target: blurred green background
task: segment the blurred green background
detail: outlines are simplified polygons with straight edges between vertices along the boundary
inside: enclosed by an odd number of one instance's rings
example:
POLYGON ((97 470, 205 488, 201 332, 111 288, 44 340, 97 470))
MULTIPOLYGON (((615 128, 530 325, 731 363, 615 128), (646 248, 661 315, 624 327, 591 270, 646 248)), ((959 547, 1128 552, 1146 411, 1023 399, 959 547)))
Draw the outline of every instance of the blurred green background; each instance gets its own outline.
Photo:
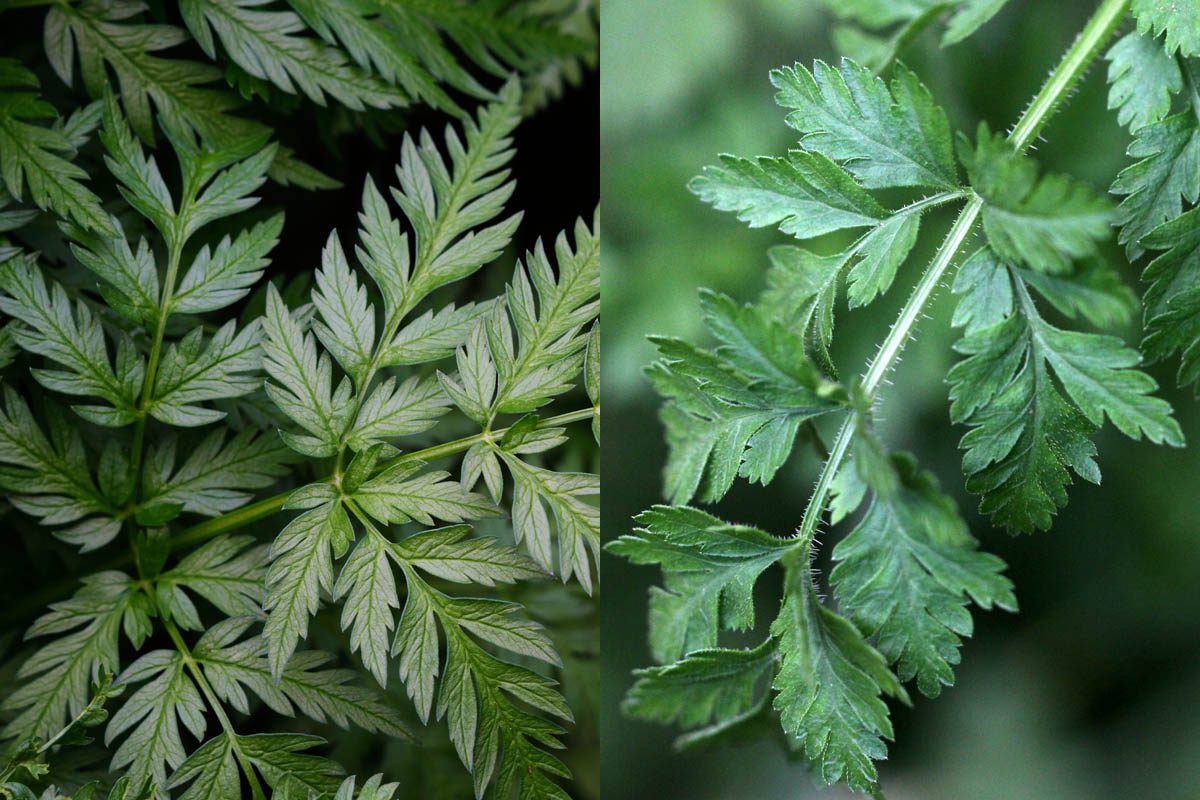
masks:
MULTIPOLYGON (((883 432, 892 448, 912 450, 958 499, 984 546, 1007 560, 1022 607, 1021 614, 979 613, 975 637, 966 643, 956 685, 935 702, 918 697, 914 709, 894 708, 898 737, 880 773, 889 798, 980 800, 1200 797, 1200 427, 1196 399, 1166 388, 1193 447, 1174 451, 1126 440, 1107 429, 1098 440, 1104 484, 1072 486, 1070 504, 1049 533, 1015 539, 987 525, 962 490, 958 429, 949 425, 945 374, 952 362, 949 291, 943 291, 882 397, 883 432)), ((712 211, 686 192, 685 183, 720 152, 780 155, 796 142, 775 105, 767 71, 782 64, 832 58, 832 18, 818 0, 606 0, 602 27, 601 188, 604 222, 603 283, 605 420, 603 526, 606 540, 628 531, 631 516, 657 501, 664 453, 654 398, 640 370, 653 356, 646 333, 674 334, 703 341, 695 289, 705 285, 748 300, 763 286, 767 246, 787 240, 775 230, 749 231, 731 215, 712 211)), ((646 590, 658 573, 606 556, 602 641, 602 791, 605 798, 705 799, 847 797, 849 793, 817 790, 804 769, 772 742, 676 757, 670 749, 676 731, 624 719, 617 708, 634 668, 650 663, 645 641, 646 590)), ((969 41, 943 52, 929 32, 903 57, 931 87, 957 129, 973 131, 980 119, 1007 130, 1096 5, 1092 0, 1013 0, 997 18, 969 41)), ((1074 174, 1104 189, 1124 165, 1127 137, 1106 109, 1105 66, 1098 63, 1068 107, 1052 121, 1035 153, 1047 169, 1074 174)), ((847 374, 859 373, 950 222, 934 216, 889 296, 869 307, 849 314, 840 306, 834 357, 847 374)), ((819 465, 802 454, 766 490, 741 484, 716 509, 721 516, 785 534, 798 523, 819 465)), ((760 622, 773 607, 778 586, 768 579, 759 584, 760 622)), ((1150 368, 1161 383, 1173 387, 1174 363, 1150 368)), ((1113 250, 1130 284, 1137 285, 1137 272, 1113 250)))

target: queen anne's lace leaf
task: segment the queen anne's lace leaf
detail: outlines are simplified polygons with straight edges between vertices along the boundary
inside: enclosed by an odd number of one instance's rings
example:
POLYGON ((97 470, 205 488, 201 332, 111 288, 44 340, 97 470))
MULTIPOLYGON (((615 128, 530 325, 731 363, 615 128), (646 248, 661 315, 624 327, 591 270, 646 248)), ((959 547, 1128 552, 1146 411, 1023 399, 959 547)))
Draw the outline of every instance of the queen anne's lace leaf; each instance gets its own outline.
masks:
POLYGON ((1173 55, 1177 50, 1182 57, 1200 56, 1200 2, 1196 0, 1132 0, 1132 12, 1137 21, 1139 31, 1157 36, 1165 33, 1164 40, 1166 51, 1173 55))
POLYGON ((56 110, 33 92, 39 85, 35 75, 15 60, 4 58, 0 62, 0 128, 0 149, 4 154, 3 168, 0 172, 4 188, 17 200, 24 198, 27 188, 29 198, 39 207, 69 218, 82 226, 107 233, 112 233, 112 224, 99 199, 81 181, 89 177, 82 168, 71 162, 77 148, 62 128, 34 125, 26 120, 59 119, 56 110))
POLYGON ((759 575, 789 551, 794 543, 774 537, 758 529, 726 523, 702 511, 684 507, 659 506, 637 517, 642 528, 611 543, 607 549, 640 564, 661 564, 665 589, 651 590, 650 643, 654 658, 660 662, 672 662, 687 653, 716 646, 719 630, 747 630, 754 626, 753 587, 759 575))
POLYGON ((801 64, 772 71, 772 81, 778 90, 777 103, 793 111, 786 117, 789 125, 801 132, 804 149, 820 153, 840 163, 868 189, 910 185, 948 190, 958 187, 958 172, 955 162, 949 126, 944 112, 912 72, 899 66, 890 85, 875 77, 868 69, 845 59, 837 69, 819 61, 811 72, 801 64))
MULTIPOLYGON (((1000 574, 1005 565, 999 558, 977 550, 952 500, 940 492, 933 475, 919 471, 914 460, 905 454, 887 455, 869 434, 859 434, 854 461, 843 468, 841 494, 860 498, 869 487, 873 499, 856 528, 833 549, 836 564, 830 577, 841 608, 897 670, 901 682, 916 677, 919 690, 930 698, 939 695, 942 685, 954 685, 952 666, 959 662, 960 636, 969 636, 974 628, 967 605, 970 600, 986 610, 995 604, 1010 611, 1017 609, 1010 582, 1000 574), (849 488, 846 482, 861 481, 864 486, 849 488)), ((835 518, 848 510, 848 502, 835 513, 835 518)))
POLYGON ((762 306, 741 307, 725 296, 704 292, 705 325, 721 344, 713 351, 704 351, 676 339, 654 339, 663 358, 647 370, 650 379, 667 401, 661 412, 671 450, 666 469, 666 494, 674 503, 686 503, 698 494, 703 502, 716 502, 730 489, 737 475, 765 484, 771 480, 789 456, 800 427, 806 421, 841 408, 844 399, 836 385, 825 380, 804 353, 803 340, 782 335, 783 329, 762 306))
MULTIPOLYGON (((980 509, 1016 532, 1049 527, 1052 514, 1066 502, 1067 466, 1084 479, 1100 481, 1091 436, 1107 416, 1125 435, 1180 446, 1183 436, 1165 401, 1149 395, 1157 386, 1149 376, 1135 369, 1140 357, 1114 337, 1068 331, 1054 327, 1039 315, 1021 276, 1013 270, 1009 276, 1015 301, 997 323, 968 334, 955 348, 968 356, 950 371, 952 419, 974 426, 964 438, 964 471, 968 476, 968 489, 983 496, 980 509)), ((992 268, 1007 271, 1001 262, 992 268)))
POLYGON ((885 741, 894 735, 887 707, 880 695, 891 695, 907 703, 907 694, 882 658, 850 622, 827 608, 818 599, 807 564, 799 564, 787 569, 783 605, 770 630, 780 646, 780 667, 773 684, 777 694, 774 702, 784 729, 798 749, 802 750, 819 779, 828 784, 842 782, 859 791, 874 791, 878 773, 873 762, 886 757, 885 741))
POLYGON ((1039 176, 1036 162, 1015 152, 1006 137, 991 134, 986 125, 981 122, 974 147, 961 139, 961 153, 974 189, 984 200, 983 224, 990 245, 1003 259, 1052 275, 1069 272, 1074 261, 1096 255, 1099 243, 1108 238, 1113 219, 1107 200, 1083 184, 1061 175, 1039 176))
POLYGON ((682 727, 689 728, 706 725, 711 721, 722 723, 747 713, 756 707, 762 694, 763 679, 777 662, 777 651, 773 640, 749 650, 723 649, 703 649, 692 652, 680 660, 666 665, 636 670, 637 681, 627 694, 622 706, 624 712, 638 718, 665 724, 676 722, 682 727))
POLYGON ((1108 79, 1110 86, 1108 105, 1109 109, 1119 109, 1118 122, 1134 131, 1164 118, 1170 112, 1173 96, 1183 89, 1183 78, 1178 61, 1165 52, 1160 42, 1152 37, 1136 32, 1130 32, 1118 41, 1105 55, 1109 62, 1108 79))
POLYGON ((1127 155, 1138 160, 1118 175, 1112 186, 1112 193, 1125 196, 1118 209, 1117 221, 1121 228, 1119 240, 1133 259, 1144 253, 1143 239, 1160 224, 1178 218, 1184 210, 1184 203, 1193 204, 1200 198, 1200 122, 1192 110, 1184 111, 1138 129, 1127 155))

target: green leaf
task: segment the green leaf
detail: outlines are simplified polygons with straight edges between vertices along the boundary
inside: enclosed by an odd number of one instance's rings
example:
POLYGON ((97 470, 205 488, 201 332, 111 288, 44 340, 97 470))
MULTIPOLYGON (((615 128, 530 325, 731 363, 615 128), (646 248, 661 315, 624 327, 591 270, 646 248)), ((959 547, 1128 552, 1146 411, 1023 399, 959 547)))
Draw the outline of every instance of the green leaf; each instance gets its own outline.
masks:
POLYGON ((768 251, 771 266, 767 275, 767 287, 760 300, 763 310, 775 314, 784 328, 800 332, 806 345, 805 349, 821 361, 822 369, 833 375, 828 352, 832 340, 838 280, 847 263, 847 253, 825 256, 794 246, 775 246, 768 251))
POLYGON ((1182 434, 1166 402, 1149 394, 1157 387, 1150 377, 1134 368, 1141 357, 1114 337, 1061 330, 1041 319, 1022 280, 1015 272, 1011 277, 1017 302, 1006 319, 966 335, 955 347, 967 357, 950 371, 952 419, 974 427, 962 440, 967 489, 982 496, 981 511, 992 514, 997 522, 1019 532, 1048 527, 1052 514, 1066 503, 1067 467, 1083 478, 1098 483, 1100 474, 1093 459, 1096 450, 1089 438, 1107 415, 1126 436, 1181 446, 1182 434), (1063 389, 1061 393, 1051 378, 1051 371, 1063 389))
POLYGON ((497 301, 487 301, 479 303, 467 303, 458 307, 450 304, 435 312, 431 309, 406 323, 387 346, 381 359, 383 363, 394 365, 412 365, 441 360, 454 354, 457 348, 466 342, 469 334, 476 326, 478 321, 494 313, 497 301))
POLYGON ((113 225, 119 235, 111 237, 91 233, 75 226, 66 226, 66 232, 71 240, 71 251, 79 262, 102 280, 98 287, 101 294, 110 307, 130 321, 152 328, 159 315, 159 277, 152 250, 145 238, 139 238, 136 249, 132 248, 118 221, 114 218, 113 225))
POLYGON ((1134 132, 1148 124, 1160 121, 1170 113, 1173 96, 1183 89, 1183 77, 1177 60, 1167 53, 1155 38, 1136 32, 1129 32, 1108 50, 1105 57, 1109 61, 1108 78, 1109 85, 1108 109, 1119 109, 1118 122, 1134 132))
MULTIPOLYGON (((70 528, 58 528, 54 535, 80 547, 84 552, 96 549, 111 541, 121 529, 117 505, 93 480, 80 430, 69 424, 55 407, 48 406, 49 437, 39 426, 26 402, 10 387, 4 386, 4 407, 0 412, 0 475, 0 486, 4 489, 7 501, 20 510, 38 518, 43 525, 59 526, 74 523, 70 528)), ((100 473, 115 480, 120 470, 113 464, 110 471, 100 473)))
POLYGON ((1200 3, 1195 0, 1133 0, 1132 12, 1136 20, 1139 32, 1146 34, 1151 33, 1156 36, 1165 33, 1164 42, 1167 53, 1174 55, 1178 50, 1181 56, 1188 57, 1200 56, 1200 3))
POLYGON ((654 657, 659 663, 671 662, 690 652, 716 647, 719 630, 748 630, 754 626, 753 587, 760 574, 796 545, 751 527, 729 524, 699 510, 683 507, 657 506, 636 518, 641 526, 635 534, 623 536, 606 546, 609 551, 639 564, 661 564, 664 577, 664 589, 651 589, 650 642, 654 657))
POLYGON ((77 147, 62 129, 31 124, 25 120, 58 119, 56 109, 31 91, 39 86, 37 78, 15 59, 0 59, 0 86, 7 87, 0 94, 0 149, 6 155, 0 175, 8 193, 18 200, 24 198, 26 187, 33 203, 43 210, 50 210, 87 228, 111 234, 113 226, 98 197, 80 182, 88 178, 87 172, 71 162, 77 147))
POLYGON ((206 244, 198 251, 180 282, 171 305, 176 312, 184 314, 201 314, 224 308, 244 298, 261 277, 268 263, 267 256, 277 243, 283 226, 283 214, 279 213, 232 238, 226 235, 213 248, 206 244))
POLYGON ((204 627, 198 612, 184 589, 203 598, 228 617, 259 615, 265 597, 264 582, 266 575, 268 545, 253 546, 254 540, 247 536, 223 536, 214 539, 182 558, 178 564, 157 578, 155 588, 159 604, 185 628, 201 631, 204 627))
POLYGON ((314 38, 302 35, 306 28, 302 19, 291 11, 255 11, 261 3, 256 0, 184 0, 179 9, 191 33, 211 59, 217 56, 213 33, 220 40, 227 56, 248 73, 292 94, 302 93, 321 107, 326 104, 326 95, 351 109, 360 110, 369 107, 385 109, 407 104, 407 98, 392 86, 351 65, 343 52, 314 38))
POLYGON ((290 419, 302 427, 308 434, 285 432, 285 440, 289 446, 303 454, 315 457, 329 456, 336 453, 350 412, 351 388, 349 381, 342 380, 334 391, 332 367, 329 355, 318 353, 314 334, 304 332, 299 322, 289 310, 272 284, 267 288, 267 308, 263 323, 264 338, 262 346, 264 368, 272 380, 265 385, 268 396, 290 419))
POLYGON ((704 351, 675 339, 654 339, 663 358, 646 371, 656 388, 668 401, 661 412, 671 449, 666 469, 666 495, 675 503, 686 503, 698 493, 704 502, 716 502, 728 491, 737 475, 766 485, 788 458, 802 422, 840 408, 838 387, 823 379, 804 353, 802 341, 789 335, 764 307, 740 307, 727 297, 706 292, 701 296, 706 312, 705 325, 722 344, 714 351, 704 351))
POLYGON ((1125 196, 1117 210, 1117 222, 1121 229, 1119 239, 1131 259, 1139 257, 1143 252, 1142 240, 1162 223, 1178 218, 1184 211, 1184 203, 1193 204, 1200 198, 1200 122, 1193 111, 1187 110, 1141 128, 1137 131, 1128 151, 1129 156, 1138 160, 1119 174, 1112 186, 1112 193, 1125 196))
POLYGON ((362 661, 381 686, 386 687, 388 683, 388 648, 395 622, 394 611, 400 604, 387 548, 381 537, 364 536, 358 542, 343 566, 333 589, 334 598, 343 601, 341 628, 349 632, 350 650, 361 654, 362 661))
POLYGON ((555 241, 556 274, 541 242, 526 256, 524 266, 518 264, 507 292, 505 308, 512 327, 510 334, 504 314, 489 317, 487 330, 491 356, 498 374, 497 391, 491 405, 491 413, 526 413, 539 408, 573 387, 572 382, 581 369, 587 341, 586 330, 599 313, 600 255, 599 211, 589 227, 582 219, 576 220, 573 249, 564 230, 555 241))
POLYGON ((49 737, 58 732, 67 720, 78 714, 88 704, 93 677, 105 671, 116 673, 120 666, 118 639, 123 626, 129 639, 138 647, 149 632, 149 621, 142 606, 134 602, 136 591, 134 584, 125 573, 109 571, 94 574, 83 579, 83 585, 71 599, 53 604, 48 612, 38 619, 25 635, 29 638, 56 635, 55 639, 44 645, 24 662, 16 675, 23 683, 5 697, 2 708, 18 714, 6 724, 2 732, 3 738, 49 737))
POLYGON ((443 674, 435 714, 447 720, 451 738, 461 760, 473 774, 476 793, 480 797, 492 782, 500 795, 518 782, 527 796, 565 799, 567 795, 547 775, 569 777, 570 773, 560 761, 541 748, 558 748, 557 736, 564 731, 556 724, 525 709, 568 720, 571 713, 549 679, 494 657, 473 640, 469 633, 511 651, 559 663, 541 628, 514 616, 515 605, 493 601, 449 598, 434 590, 412 572, 407 572, 408 596, 392 650, 400 655, 401 674, 423 720, 428 717, 437 675, 443 674), (446 639, 445 668, 442 672, 436 621, 441 623, 446 639))
POLYGON ((1200 354, 1193 345, 1200 336, 1200 233, 1200 211, 1193 209, 1155 229, 1142 240, 1144 245, 1155 250, 1164 250, 1147 267, 1142 277, 1151 283, 1144 296, 1146 324, 1144 346, 1147 357, 1152 360, 1160 360, 1178 352, 1182 356, 1178 376, 1179 385, 1195 384, 1200 378, 1200 354))
POLYGON ((513 478, 514 490, 512 505, 513 529, 517 544, 524 542, 534 561, 547 571, 554 571, 550 517, 554 518, 554 529, 558 542, 558 559, 557 572, 564 582, 574 575, 586 592, 591 593, 592 584, 589 554, 598 559, 599 543, 600 511, 598 506, 582 498, 598 495, 600 490, 600 478, 595 474, 560 472, 530 465, 510 452, 501 449, 500 455, 513 478))
POLYGON ((1012 263, 1024 264, 1035 270, 1051 274, 1068 273, 1074 260, 1096 256, 1099 243, 1108 238, 1113 217, 1107 201, 1088 187, 1065 176, 1055 175, 1040 176, 1036 162, 1015 152, 1006 136, 992 135, 985 123, 980 123, 974 148, 961 139, 962 157, 974 189, 984 199, 983 224, 990 245, 1001 257, 1012 263))
POLYGON ((302 752, 325 743, 320 737, 301 734, 276 734, 230 735, 222 732, 197 749, 173 774, 170 786, 176 788, 190 784, 180 800, 220 800, 241 791, 238 775, 238 754, 258 771, 268 787, 275 790, 274 797, 331 800, 341 784, 343 769, 327 759, 302 752))
POLYGON ((256 138, 269 130, 263 125, 238 118, 228 113, 242 105, 232 93, 204 86, 221 79, 221 70, 212 64, 160 58, 153 53, 177 46, 187 39, 186 32, 175 26, 126 21, 142 12, 144 6, 135 0, 87 0, 83 3, 55 5, 46 13, 45 30, 47 56, 56 73, 67 85, 73 85, 74 62, 78 56, 81 80, 90 97, 102 97, 108 84, 108 68, 113 71, 126 115, 140 138, 153 144, 155 112, 164 127, 196 130, 205 140, 216 144, 256 138))
POLYGON ((421 433, 435 426, 450 407, 450 402, 436 379, 413 376, 400 383, 394 378, 388 378, 375 387, 363 402, 347 442, 355 450, 361 450, 385 439, 421 433))
POLYGON ((142 484, 143 499, 150 501, 181 504, 184 511, 212 517, 217 517, 245 504, 254 496, 249 490, 267 488, 287 473, 287 465, 294 460, 293 454, 273 435, 245 429, 228 438, 224 430, 217 429, 190 448, 186 460, 176 468, 177 438, 169 437, 148 447, 142 484))
POLYGON ((489 538, 475 538, 470 536, 470 526, 458 525, 421 532, 395 543, 394 549, 406 563, 436 577, 457 583, 493 586, 499 583, 510 583, 543 577, 545 573, 534 563, 511 548, 489 538))
POLYGON ((764 676, 769 674, 777 659, 776 648, 773 641, 769 639, 761 645, 750 650, 712 649, 694 651, 681 660, 667 665, 638 670, 634 673, 638 680, 628 692, 622 704, 622 712, 637 718, 664 724, 676 722, 684 728, 691 728, 735 718, 755 707, 764 676))
POLYGON ((950 20, 942 40, 943 46, 959 43, 973 34, 1000 12, 1010 0, 965 0, 950 20))
POLYGON ((110 746, 119 736, 129 733, 114 753, 110 766, 111 771, 124 771, 137 785, 151 779, 159 788, 167 784, 167 767, 174 769, 183 763, 187 756, 179 727, 181 723, 196 739, 202 740, 206 729, 205 707, 199 691, 187 673, 183 656, 175 650, 153 650, 140 657, 117 678, 117 684, 134 684, 148 682, 132 694, 110 720, 105 732, 105 745, 110 746))
POLYGON ((267 596, 264 605, 267 617, 263 635, 268 644, 271 674, 280 677, 300 638, 307 638, 309 618, 319 609, 321 592, 333 590, 333 556, 335 549, 340 556, 354 539, 353 528, 339 500, 331 500, 301 514, 281 531, 271 548, 271 563, 267 576, 267 596))
POLYGON ((770 75, 778 91, 776 101, 790 111, 786 122, 801 133, 803 147, 840 163, 868 189, 907 185, 952 190, 959 185, 947 117, 913 73, 900 65, 890 85, 875 77, 869 70, 846 59, 836 69, 818 60, 812 72, 800 64, 775 70, 770 75))
POLYGON ((872 501, 857 527, 832 551, 836 564, 830 576, 840 606, 890 663, 895 664, 901 682, 916 677, 920 691, 931 698, 940 694, 942 685, 954 685, 953 665, 959 662, 960 636, 969 636, 973 629, 967 598, 986 610, 994 604, 1011 611, 1017 610, 1011 583, 1000 574, 1005 565, 999 558, 978 551, 952 499, 942 494, 933 475, 918 470, 915 460, 906 454, 885 455, 870 439, 857 439, 855 460, 848 466, 872 491, 872 501))
POLYGON ((517 112, 518 88, 512 81, 503 88, 498 101, 481 109, 476 120, 464 121, 462 136, 449 126, 444 140, 449 164, 428 133, 422 132, 418 140, 406 135, 401 147, 401 159, 396 171, 399 184, 392 193, 408 221, 414 237, 410 255, 409 235, 401 234, 374 185, 367 182, 363 201, 360 260, 383 292, 386 321, 398 321, 434 289, 466 277, 497 257, 510 242, 521 215, 513 215, 494 223, 514 189, 506 167, 513 157, 509 136, 521 118, 517 112))
POLYGON ((414 470, 422 467, 420 463, 406 462, 384 470, 357 488, 351 495, 355 503, 371 516, 383 523, 402 523, 415 520, 425 525, 432 525, 434 518, 453 523, 495 515, 499 509, 481 495, 463 492, 458 481, 452 480, 447 472, 434 471, 413 475, 414 470))
POLYGON ((262 378, 257 374, 262 362, 260 346, 262 329, 256 320, 237 332, 234 320, 218 328, 206 342, 203 328, 197 327, 177 342, 173 342, 166 347, 159 365, 148 409, 151 416, 170 425, 192 427, 214 422, 224 417, 224 412, 196 405, 205 401, 240 397, 258 390, 262 384, 262 378))
POLYGON ((808 566, 804 564, 788 568, 783 605, 771 629, 779 648, 781 665, 773 684, 777 694, 774 703, 785 731, 813 767, 817 777, 826 785, 842 782, 859 791, 873 792, 877 785, 877 771, 873 761, 886 758, 885 740, 894 736, 888 710, 880 695, 886 694, 908 702, 906 693, 881 656, 862 637, 852 624, 819 603, 808 566))
POLYGON ((63 369, 33 369, 33 376, 48 389, 65 394, 98 397, 109 405, 73 406, 77 413, 98 424, 117 427, 129 424, 136 418, 136 404, 145 368, 143 360, 127 336, 118 340, 116 370, 110 362, 102 323, 84 301, 72 299, 61 285, 47 280, 31 256, 9 259, 0 264, 0 310, 24 324, 9 328, 14 341, 24 350, 49 359, 63 369))
POLYGON ((225 620, 210 628, 196 644, 193 654, 218 697, 242 713, 250 712, 246 691, 251 692, 276 713, 292 718, 298 711, 306 717, 319 723, 328 722, 343 728, 353 725, 367 732, 394 738, 411 739, 412 735, 403 722, 398 711, 387 702, 384 694, 376 690, 354 685, 355 674, 351 670, 327 668, 332 659, 330 655, 310 649, 291 656, 281 674, 274 673, 267 658, 267 643, 258 635, 242 638, 256 621, 254 617, 238 617, 225 620))
POLYGON ((354 272, 350 269, 337 234, 332 232, 322 252, 322 267, 317 271, 313 300, 319 319, 314 325, 314 331, 323 346, 353 379, 360 392, 365 390, 364 383, 371 365, 375 339, 375 310, 368 302, 366 287, 359 284, 354 272))
POLYGON ((785 158, 761 157, 753 161, 723 154, 720 167, 707 167, 688 184, 692 192, 719 210, 737 212, 738 218, 754 228, 778 225, 780 230, 803 240, 848 228, 874 227, 887 217, 887 211, 848 173, 820 153, 794 151, 785 158))

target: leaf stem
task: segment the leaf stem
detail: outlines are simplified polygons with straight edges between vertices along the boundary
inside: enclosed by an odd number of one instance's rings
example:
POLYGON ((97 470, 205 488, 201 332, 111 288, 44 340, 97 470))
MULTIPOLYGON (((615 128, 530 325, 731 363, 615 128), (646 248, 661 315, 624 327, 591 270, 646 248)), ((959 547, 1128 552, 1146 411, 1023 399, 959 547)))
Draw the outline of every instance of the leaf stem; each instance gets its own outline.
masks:
POLYGON ((240 748, 233 726, 220 702, 216 696, 174 622, 160 615, 165 628, 204 697, 214 712, 226 736, 229 740, 231 748, 250 786, 254 800, 266 800, 266 794, 250 762, 240 748))
MULTIPOLYGON (((1024 152, 1040 133, 1049 119, 1067 98, 1126 14, 1130 0, 1104 0, 1013 128, 1009 140, 1017 152, 1024 152)), ((893 367, 935 291, 942 282, 954 259, 967 240, 983 208, 983 199, 974 195, 962 210, 931 264, 914 290, 863 377, 861 388, 869 406, 886 376, 893 367)), ((833 483, 858 428, 860 412, 852 411, 840 428, 795 536, 799 546, 786 558, 790 561, 807 557, 817 528, 826 509, 833 483)))
MULTIPOLYGON (((198 544, 222 534, 234 531, 279 512, 292 491, 288 490, 187 528, 172 537, 170 544, 173 553, 177 548, 198 544)), ((402 454, 377 466, 379 471, 398 464, 416 460, 427 462, 464 452, 478 442, 502 438, 508 429, 490 430, 420 450, 402 454)), ((78 583, 77 579, 72 578, 49 585, 19 604, 10 604, 0 614, 0 625, 6 625, 25 620, 31 613, 44 607, 69 593, 70 589, 78 583)), ((537 424, 539 429, 562 426, 591 419, 600 414, 600 407, 596 406, 569 412, 542 420, 537 424)), ((133 552, 126 552, 95 565, 94 572, 121 568, 132 562, 133 552)))

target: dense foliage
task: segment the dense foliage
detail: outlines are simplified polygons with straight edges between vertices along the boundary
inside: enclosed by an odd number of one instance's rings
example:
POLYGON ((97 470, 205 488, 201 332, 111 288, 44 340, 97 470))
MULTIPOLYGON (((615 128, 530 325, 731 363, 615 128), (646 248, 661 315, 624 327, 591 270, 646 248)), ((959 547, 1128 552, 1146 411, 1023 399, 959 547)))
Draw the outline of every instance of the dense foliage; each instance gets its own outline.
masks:
POLYGON ((655 339, 661 357, 647 372, 660 395, 670 453, 664 476, 668 502, 639 516, 639 528, 608 546, 634 563, 660 565, 665 583, 650 593, 649 646, 659 665, 640 671, 623 707, 630 716, 687 727, 679 747, 747 737, 771 717, 821 782, 881 794, 876 765, 893 733, 886 697, 908 703, 907 682, 931 698, 953 682, 962 637, 973 632, 969 607, 1017 609, 1001 560, 979 550, 953 501, 909 454, 890 452, 875 430, 876 400, 931 297, 952 272, 961 359, 948 374, 951 421, 967 427, 961 442, 965 483, 995 524, 1018 534, 1046 528, 1065 503, 1073 476, 1100 481, 1094 436, 1106 419, 1127 436, 1180 447, 1184 435, 1133 348, 1101 330, 1130 318, 1134 299, 1103 254, 1114 224, 1130 258, 1165 249, 1147 268, 1145 353, 1158 360, 1182 351, 1181 383, 1197 379, 1190 362, 1195 220, 1187 219, 1200 187, 1193 163, 1195 19, 1178 4, 1103 2, 1008 136, 995 135, 982 123, 973 137, 954 133, 930 92, 894 57, 920 30, 947 21, 944 44, 958 43, 1004 7, 1004 2, 830 4, 838 14, 868 29, 842 28, 837 38, 854 59, 777 69, 770 77, 800 145, 783 157, 724 157, 690 186, 701 199, 755 227, 771 226, 813 245, 773 247, 765 293, 748 306, 708 291, 702 297, 706 327, 718 345, 708 350, 679 339, 655 339), (1081 181, 1044 172, 1025 153, 1131 10, 1138 27, 1109 50, 1112 107, 1134 134, 1133 165, 1118 177, 1113 192, 1126 197, 1117 207, 1081 181), (837 297, 860 308, 889 290, 914 248, 927 210, 958 203, 962 210, 861 379, 840 378, 831 353, 837 297), (777 475, 800 440, 826 460, 813 496, 793 535, 785 537, 728 522, 687 504, 720 502, 739 478, 766 485, 777 475), (773 563, 783 567, 780 609, 761 645, 747 649, 724 646, 722 632, 755 630, 754 585, 773 563), (834 526, 854 516, 857 524, 831 548, 832 570, 823 581, 813 566, 822 521, 834 526), (836 434, 826 447, 827 421, 837 418, 836 434))
POLYGON ((292 2, 193 0, 151 11, 137 2, 88 0, 9 15, 43 14, 45 59, 0 57, 0 353, 4 366, 0 429, 0 478, 8 527, 27 542, 22 558, 55 564, 67 575, 34 598, 50 604, 23 635, 7 639, 3 735, 10 762, 0 775, 0 797, 383 798, 477 795, 547 798, 575 795, 561 752, 576 702, 591 692, 600 480, 590 470, 599 436, 599 222, 589 203, 573 228, 541 240, 512 264, 523 215, 508 209, 519 124, 593 66, 597 10, 590 2, 292 2), (311 269, 277 269, 272 254, 289 235, 283 203, 259 203, 270 181, 299 193, 336 188, 342 180, 362 185, 353 248, 333 229, 311 269), (380 143, 395 166, 394 178, 327 174, 288 145, 288 118, 314 112, 333 145, 339 134, 380 143), (379 752, 411 739, 449 742, 470 779, 440 784, 435 759, 402 775, 379 752), (375 747, 340 758, 320 735, 340 727, 365 731, 375 747), (435 120, 436 128, 409 126, 410 112, 435 120))

